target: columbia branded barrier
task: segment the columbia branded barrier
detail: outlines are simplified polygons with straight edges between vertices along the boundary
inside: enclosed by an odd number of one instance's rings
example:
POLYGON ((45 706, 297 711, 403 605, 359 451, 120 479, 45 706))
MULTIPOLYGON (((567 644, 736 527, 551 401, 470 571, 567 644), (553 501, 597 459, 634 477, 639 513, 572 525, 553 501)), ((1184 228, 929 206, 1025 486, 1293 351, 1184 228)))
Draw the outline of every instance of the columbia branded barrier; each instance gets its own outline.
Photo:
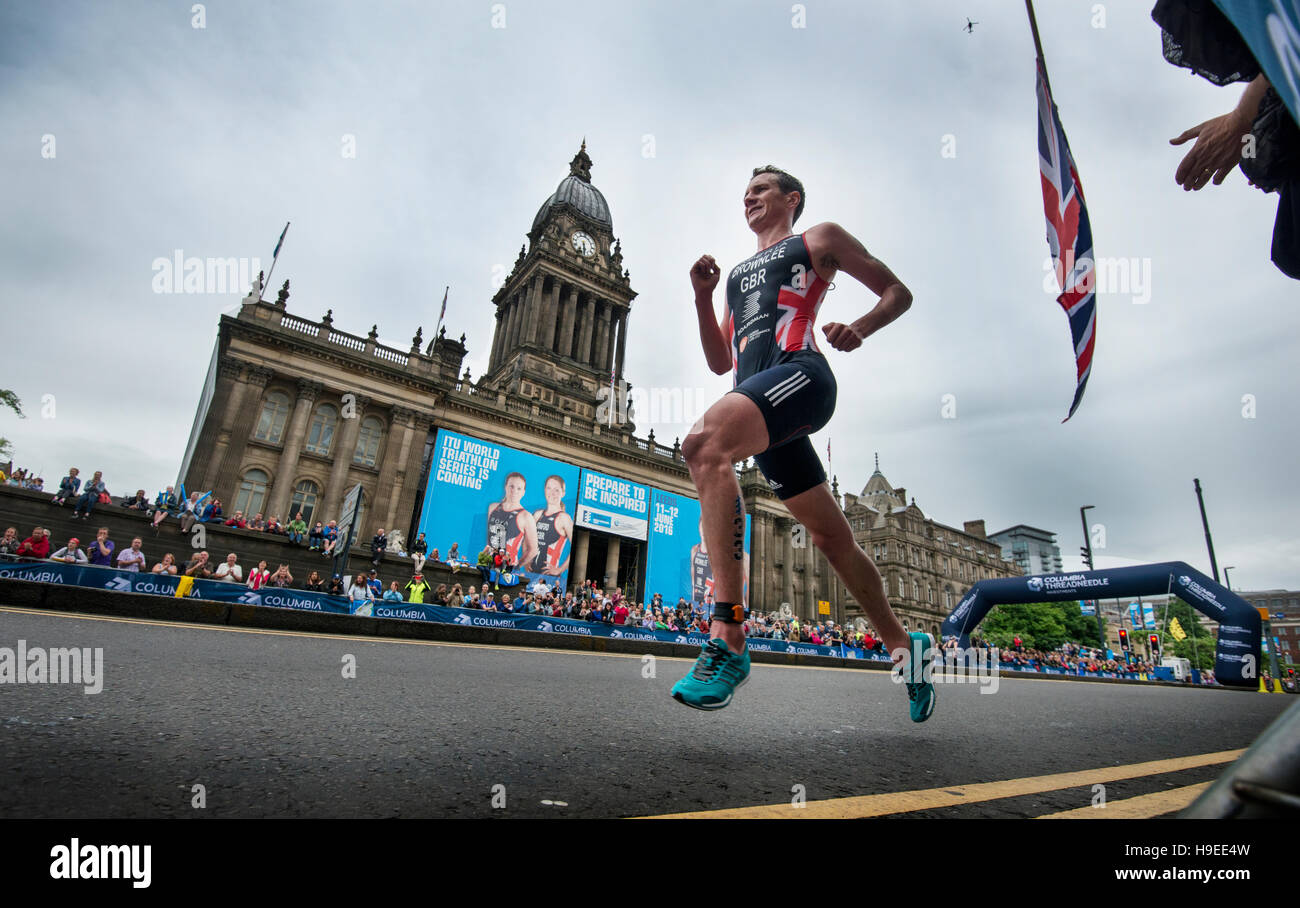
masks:
MULTIPOLYGON (((507 628, 592 637, 645 640, 703 646, 709 641, 706 635, 607 624, 529 614, 515 614, 412 603, 386 602, 378 599, 352 603, 342 597, 285 588, 265 587, 255 592, 238 583, 197 579, 184 598, 373 617, 438 622, 478 627, 507 628)), ((5 578, 123 592, 175 596, 181 579, 177 576, 131 572, 101 567, 38 562, 0 566, 0 580, 5 578)), ((748 644, 751 651, 776 652, 837 657, 887 659, 881 654, 865 654, 853 647, 827 646, 752 637, 748 644)))

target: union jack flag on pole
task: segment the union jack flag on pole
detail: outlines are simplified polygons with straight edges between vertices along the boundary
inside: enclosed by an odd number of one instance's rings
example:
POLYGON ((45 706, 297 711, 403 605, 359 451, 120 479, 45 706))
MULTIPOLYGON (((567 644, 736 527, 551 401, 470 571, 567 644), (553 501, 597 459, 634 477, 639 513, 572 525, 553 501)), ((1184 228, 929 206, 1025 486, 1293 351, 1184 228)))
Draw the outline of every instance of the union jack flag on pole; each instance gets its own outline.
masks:
MULTIPOLYGON (((1077 372, 1076 391, 1066 421, 1073 416, 1080 403, 1090 374, 1095 342, 1096 320, 1096 272, 1090 223, 1078 174, 1051 92, 1039 44, 1037 61, 1038 135, 1039 157, 1048 241, 1060 294, 1057 299, 1069 319, 1077 372)), ((1038 34, 1030 5, 1031 26, 1038 46, 1038 34)))

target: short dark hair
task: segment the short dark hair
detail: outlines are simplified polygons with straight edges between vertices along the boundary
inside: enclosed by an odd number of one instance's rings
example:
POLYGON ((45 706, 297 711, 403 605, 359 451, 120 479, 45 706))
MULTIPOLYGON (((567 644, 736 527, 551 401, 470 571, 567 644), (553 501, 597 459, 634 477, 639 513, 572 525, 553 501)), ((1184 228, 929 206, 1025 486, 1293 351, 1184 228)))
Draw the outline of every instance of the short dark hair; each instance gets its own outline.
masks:
POLYGON ((778 188, 784 195, 797 190, 800 194, 800 200, 793 217, 792 224, 798 220, 804 208, 806 200, 806 194, 802 182, 787 172, 772 164, 754 168, 752 178, 764 173, 770 173, 777 176, 778 188))

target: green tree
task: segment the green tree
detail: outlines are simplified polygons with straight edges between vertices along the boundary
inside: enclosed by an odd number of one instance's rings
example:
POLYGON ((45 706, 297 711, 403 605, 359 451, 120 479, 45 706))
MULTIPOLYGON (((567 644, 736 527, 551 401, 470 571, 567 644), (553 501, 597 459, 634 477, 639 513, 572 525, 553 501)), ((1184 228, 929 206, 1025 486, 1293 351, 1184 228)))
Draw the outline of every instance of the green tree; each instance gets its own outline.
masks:
MULTIPOLYGON (((0 405, 13 410, 21 418, 25 418, 21 406, 21 402, 13 391, 6 389, 0 389, 0 405)), ((0 436, 0 458, 8 458, 12 453, 10 440, 0 436)))
POLYGON ((1017 604, 1002 604, 995 607, 981 624, 980 632, 999 648, 1010 647, 1015 636, 1020 636, 1025 646, 1043 650, 1052 650, 1067 642, 1093 646, 1101 645, 1094 616, 1084 616, 1077 601, 1017 604))

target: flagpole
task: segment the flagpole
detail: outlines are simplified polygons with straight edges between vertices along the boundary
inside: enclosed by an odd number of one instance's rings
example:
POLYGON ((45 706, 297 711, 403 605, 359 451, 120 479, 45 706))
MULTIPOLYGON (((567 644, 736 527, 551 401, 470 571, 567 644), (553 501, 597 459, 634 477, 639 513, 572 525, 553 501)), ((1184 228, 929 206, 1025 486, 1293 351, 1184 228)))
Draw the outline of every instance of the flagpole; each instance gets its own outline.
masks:
POLYGON ((1052 95, 1043 52, 1035 15, 1032 0, 1025 0, 1030 25, 1036 52, 1036 57, 1042 71, 1044 80, 1047 85, 1049 96, 1052 95))
POLYGON ((444 293, 444 299, 442 302, 438 324, 434 332, 434 338, 436 339, 443 322, 445 314, 445 310, 449 292, 449 285, 446 285, 444 293))
MULTIPOLYGON (((286 226, 282 232, 280 239, 277 243, 273 258, 272 266, 267 273, 266 283, 262 287, 262 294, 264 294, 266 288, 270 286, 271 282, 271 278, 275 265, 278 260, 278 254, 283 241, 291 222, 286 222, 286 226)), ((260 294, 258 302, 265 302, 260 294)))

